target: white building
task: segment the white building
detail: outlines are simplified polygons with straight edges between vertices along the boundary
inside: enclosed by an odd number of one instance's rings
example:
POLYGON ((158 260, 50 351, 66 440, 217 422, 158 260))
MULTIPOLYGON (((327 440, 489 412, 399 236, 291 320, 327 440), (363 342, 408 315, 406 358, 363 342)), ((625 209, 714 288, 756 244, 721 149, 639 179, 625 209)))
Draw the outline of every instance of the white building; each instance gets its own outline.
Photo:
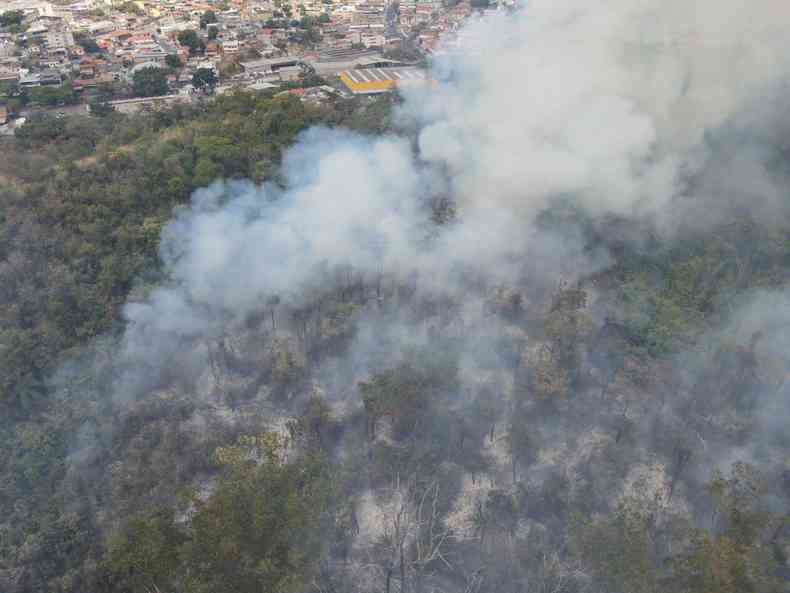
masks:
POLYGON ((222 48, 222 52, 226 54, 234 54, 240 52, 240 42, 236 39, 229 39, 223 41, 221 46, 222 48))

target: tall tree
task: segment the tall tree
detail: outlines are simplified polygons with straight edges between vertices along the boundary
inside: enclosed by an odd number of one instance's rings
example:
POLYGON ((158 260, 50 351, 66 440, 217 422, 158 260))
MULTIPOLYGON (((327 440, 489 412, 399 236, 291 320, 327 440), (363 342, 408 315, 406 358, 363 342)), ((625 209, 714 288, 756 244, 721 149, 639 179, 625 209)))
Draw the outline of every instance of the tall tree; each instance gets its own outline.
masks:
POLYGON ((189 48, 190 55, 202 54, 205 49, 205 45, 204 43, 195 30, 188 29, 190 30, 180 31, 177 37, 178 43, 182 46, 189 48))
POLYGON ((210 68, 199 68, 194 72, 192 79, 192 85, 198 89, 203 89, 212 92, 217 84, 218 80, 214 70, 210 68))
POLYGON ((200 25, 201 29, 206 29, 207 25, 217 23, 218 20, 215 12, 211 10, 206 10, 201 16, 200 21, 200 25))
POLYGON ((133 76, 133 93, 139 97, 147 97, 160 96, 168 94, 169 89, 166 70, 156 67, 149 67, 137 70, 133 76))

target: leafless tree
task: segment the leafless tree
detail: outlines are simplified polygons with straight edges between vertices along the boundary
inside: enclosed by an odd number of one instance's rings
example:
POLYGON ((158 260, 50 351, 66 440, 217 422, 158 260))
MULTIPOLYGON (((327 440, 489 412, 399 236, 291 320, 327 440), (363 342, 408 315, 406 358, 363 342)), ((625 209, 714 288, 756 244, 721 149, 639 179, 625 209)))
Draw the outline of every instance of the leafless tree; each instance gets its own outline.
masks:
POLYGON ((417 593, 422 591, 424 581, 432 575, 434 567, 438 564, 442 564, 449 568, 453 568, 445 555, 451 532, 444 522, 440 506, 440 487, 438 481, 434 480, 425 485, 420 484, 413 476, 406 486, 402 484, 400 478, 396 476, 391 499, 392 503, 385 517, 381 542, 385 551, 382 561, 385 593, 396 591, 403 593, 410 591, 417 593), (395 590, 395 581, 400 586, 395 590))

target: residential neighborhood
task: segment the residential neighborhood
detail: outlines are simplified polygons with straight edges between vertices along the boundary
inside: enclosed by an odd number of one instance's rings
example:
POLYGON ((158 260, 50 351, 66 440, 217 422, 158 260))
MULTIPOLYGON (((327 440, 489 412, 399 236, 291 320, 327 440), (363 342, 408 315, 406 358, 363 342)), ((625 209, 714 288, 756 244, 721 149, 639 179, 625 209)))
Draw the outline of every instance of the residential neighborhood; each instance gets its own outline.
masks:
POLYGON ((90 111, 96 104, 126 112, 189 100, 238 88, 292 90, 321 87, 306 96, 321 97, 389 92, 404 82, 426 81, 425 67, 430 57, 440 51, 439 39, 451 39, 462 23, 475 14, 509 7, 505 4, 488 7, 488 0, 89 0, 64 3, 35 0, 0 0, 0 129, 32 110, 90 111), (352 72, 371 68, 368 74, 352 72))

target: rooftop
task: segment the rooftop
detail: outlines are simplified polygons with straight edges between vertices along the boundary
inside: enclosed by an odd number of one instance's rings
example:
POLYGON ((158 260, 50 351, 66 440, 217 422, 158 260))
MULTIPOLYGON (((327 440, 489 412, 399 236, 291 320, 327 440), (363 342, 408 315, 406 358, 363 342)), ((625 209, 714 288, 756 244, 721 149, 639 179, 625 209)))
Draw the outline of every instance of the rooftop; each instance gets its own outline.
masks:
POLYGON ((407 67, 405 68, 371 68, 348 70, 341 73, 340 77, 344 84, 355 94, 371 94, 387 92, 402 84, 408 84, 421 83, 427 80, 426 71, 415 68, 407 67))

